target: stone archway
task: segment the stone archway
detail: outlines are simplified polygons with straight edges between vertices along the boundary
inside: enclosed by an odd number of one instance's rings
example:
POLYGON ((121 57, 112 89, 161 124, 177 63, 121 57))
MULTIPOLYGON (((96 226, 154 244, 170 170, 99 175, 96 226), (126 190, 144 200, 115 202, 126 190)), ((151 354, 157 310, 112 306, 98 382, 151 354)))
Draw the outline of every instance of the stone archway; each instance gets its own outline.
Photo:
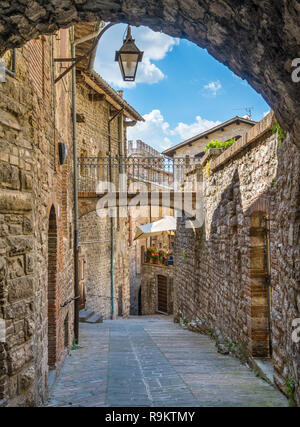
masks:
POLYGON ((300 6, 298 0, 264 1, 254 0, 243 2, 236 0, 143 0, 67 0, 63 2, 56 0, 46 0, 27 2, 17 0, 11 3, 3 2, 0 6, 0 56, 8 49, 20 46, 39 35, 52 33, 60 28, 69 26, 80 21, 89 21, 102 20, 116 22, 126 22, 133 25, 145 25, 157 31, 162 31, 169 35, 187 39, 206 49, 213 56, 251 84, 254 89, 260 93, 274 110, 281 125, 292 134, 294 140, 300 146, 299 130, 300 126, 300 84, 293 83, 291 77, 293 59, 299 57, 300 33, 299 26, 300 6))
POLYGON ((49 218, 48 239, 48 361, 49 369, 51 370, 56 368, 57 356, 57 243, 57 229, 56 214, 54 206, 52 206, 50 212, 49 218))

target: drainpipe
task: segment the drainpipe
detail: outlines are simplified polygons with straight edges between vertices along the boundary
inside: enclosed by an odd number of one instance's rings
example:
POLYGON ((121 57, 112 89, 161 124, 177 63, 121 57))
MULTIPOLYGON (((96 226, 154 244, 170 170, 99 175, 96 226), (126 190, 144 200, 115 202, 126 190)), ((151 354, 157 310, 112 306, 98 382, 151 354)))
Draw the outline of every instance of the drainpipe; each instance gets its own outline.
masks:
MULTIPOLYGON (((74 331, 75 343, 78 344, 79 342, 79 274, 78 270, 79 254, 78 233, 79 229, 78 224, 78 173, 77 150, 77 128, 76 117, 77 113, 76 106, 76 67, 73 67, 72 72, 72 110, 73 132, 73 146, 74 180, 74 295, 75 299, 74 304, 74 331)), ((72 58, 76 58, 76 48, 74 42, 72 45, 72 58)))
MULTIPOLYGON (((79 298, 79 273, 78 269, 79 255, 79 227, 78 204, 78 171, 77 148, 77 125, 76 118, 77 114, 76 101, 77 96, 76 85, 76 68, 75 65, 72 69, 72 110, 73 132, 73 156, 74 178, 74 299, 75 297, 74 306, 74 335, 76 344, 79 344, 79 307, 80 303, 79 298)), ((82 43, 98 37, 101 31, 101 26, 98 31, 73 42, 71 46, 72 59, 76 59, 76 46, 82 43)), ((73 41, 74 39, 74 26, 73 28, 73 41)))
MULTIPOLYGON (((111 267, 110 271, 111 283, 111 318, 113 321, 114 317, 114 228, 113 230, 114 224, 113 217, 111 214, 110 221, 110 225, 111 231, 110 235, 111 243, 111 267)), ((112 118, 108 120, 108 134, 109 156, 109 176, 111 184, 112 182, 112 163, 111 148, 112 150, 111 143, 111 124, 113 120, 117 118, 120 114, 122 114, 124 109, 123 108, 117 112, 112 118)))

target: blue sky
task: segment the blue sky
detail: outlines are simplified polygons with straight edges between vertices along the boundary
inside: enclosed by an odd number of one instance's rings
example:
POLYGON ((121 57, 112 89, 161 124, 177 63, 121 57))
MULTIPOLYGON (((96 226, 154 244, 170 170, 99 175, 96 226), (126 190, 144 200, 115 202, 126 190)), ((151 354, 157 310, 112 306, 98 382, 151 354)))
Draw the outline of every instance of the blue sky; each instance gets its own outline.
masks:
POLYGON ((269 106, 257 92, 225 66, 217 61, 204 50, 186 40, 178 40, 161 33, 156 33, 145 27, 133 28, 133 35, 139 48, 145 51, 143 63, 139 67, 136 83, 126 83, 122 81, 118 64, 114 62, 115 51, 121 47, 126 25, 120 24, 113 27, 104 35, 99 44, 95 66, 96 71, 116 89, 124 89, 124 98, 147 120, 128 130, 128 139, 140 139, 161 151, 236 115, 245 116, 247 112, 246 108, 252 108, 252 120, 259 120, 270 110, 269 106))

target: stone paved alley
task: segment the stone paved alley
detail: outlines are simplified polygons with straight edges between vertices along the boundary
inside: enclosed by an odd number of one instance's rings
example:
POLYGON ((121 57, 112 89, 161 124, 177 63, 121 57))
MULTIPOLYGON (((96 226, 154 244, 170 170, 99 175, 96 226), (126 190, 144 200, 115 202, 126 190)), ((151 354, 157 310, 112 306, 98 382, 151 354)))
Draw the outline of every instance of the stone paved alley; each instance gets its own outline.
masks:
POLYGON ((159 316, 132 317, 128 320, 105 321, 102 325, 81 324, 81 349, 73 351, 66 362, 59 379, 52 390, 49 406, 81 407, 138 406, 170 406, 174 407, 187 406, 275 406, 288 406, 287 400, 281 393, 259 378, 235 358, 218 354, 213 341, 209 338, 183 329, 169 317, 159 316))

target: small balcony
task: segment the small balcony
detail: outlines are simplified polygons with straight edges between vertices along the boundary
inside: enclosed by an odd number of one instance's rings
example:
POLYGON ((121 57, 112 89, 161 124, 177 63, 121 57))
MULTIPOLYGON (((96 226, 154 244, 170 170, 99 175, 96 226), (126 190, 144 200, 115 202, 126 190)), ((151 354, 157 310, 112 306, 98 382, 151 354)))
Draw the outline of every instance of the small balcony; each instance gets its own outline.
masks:
POLYGON ((144 264, 149 265, 165 266, 168 267, 173 266, 174 262, 173 250, 171 249, 167 250, 163 249, 159 249, 155 247, 151 247, 146 250, 146 252, 144 255, 144 264))

